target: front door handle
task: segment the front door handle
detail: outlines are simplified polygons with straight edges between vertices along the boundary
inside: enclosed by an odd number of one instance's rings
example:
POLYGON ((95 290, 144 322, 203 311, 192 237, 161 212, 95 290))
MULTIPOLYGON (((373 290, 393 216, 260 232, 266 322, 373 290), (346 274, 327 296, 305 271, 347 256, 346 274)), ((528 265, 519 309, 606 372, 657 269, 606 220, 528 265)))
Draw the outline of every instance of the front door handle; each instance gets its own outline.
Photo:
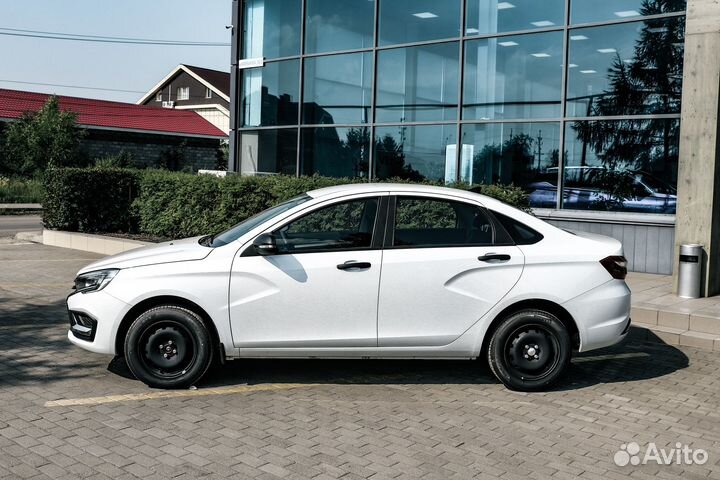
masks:
POLYGON ((478 257, 478 261, 487 262, 497 261, 504 262, 511 260, 511 256, 507 254, 501 254, 489 253, 478 257))
POLYGON ((351 260, 344 263, 336 265, 339 270, 360 269, 367 269, 371 268, 371 262, 359 262, 351 260))

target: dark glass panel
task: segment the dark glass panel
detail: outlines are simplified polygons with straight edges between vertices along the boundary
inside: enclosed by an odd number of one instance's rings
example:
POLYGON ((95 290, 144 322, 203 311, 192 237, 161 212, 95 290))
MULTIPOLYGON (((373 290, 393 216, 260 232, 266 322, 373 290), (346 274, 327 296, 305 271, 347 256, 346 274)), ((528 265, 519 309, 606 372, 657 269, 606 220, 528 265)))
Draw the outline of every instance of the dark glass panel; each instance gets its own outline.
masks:
POLYGON ((319 251, 350 250, 365 249, 371 246, 373 230, 379 202, 377 198, 364 199, 338 203, 316 210, 280 228, 274 233, 280 253, 301 253, 319 251))
POLYGON ((374 0, 307 0, 306 12, 305 41, 305 53, 318 53, 345 50, 369 48, 373 47, 374 11, 374 0))
POLYGON ((571 0, 571 24, 596 22, 614 20, 667 13, 684 11, 686 8, 686 0, 681 0, 571 0))
POLYGON ((531 207, 555 208, 558 175, 560 123, 542 123, 501 123, 465 125, 462 130, 462 152, 460 166, 461 180, 468 183, 479 184, 514 184, 528 191, 531 207))
POLYGON ((398 196, 396 204, 393 243, 393 247, 434 247, 474 246, 492 245, 494 229, 486 213, 479 207, 468 203, 416 197, 398 196))
POLYGON ((467 0, 467 13, 465 35, 487 34, 543 28, 549 28, 563 25, 565 14, 565 0, 511 0, 507 1, 491 0, 467 0))
POLYGON ((492 215, 499 221, 510 236, 515 244, 520 245, 529 245, 537 243, 544 238, 543 235, 531 228, 515 219, 499 213, 493 210, 492 215))
POLYGON ((561 112, 562 54, 563 43, 562 32, 543 33, 474 40, 466 42, 463 118, 468 119, 493 119, 546 118, 559 117, 561 112))
POLYGON ((276 58, 299 55, 300 51, 301 0, 244 0, 244 21, 242 58, 276 58))
POLYGON ((631 212, 675 214, 677 200, 676 193, 680 120, 676 119, 626 120, 607 121, 580 121, 566 124, 565 138, 567 157, 564 170, 565 174, 563 198, 563 207, 569 209, 592 210, 613 210, 631 212))
POLYGON ((444 181, 451 183, 456 181, 456 125, 431 125, 380 127, 376 128, 375 149, 375 177, 380 179, 395 178, 400 178, 412 180, 425 180, 444 181))
POLYGON ((447 38, 455 38, 460 36, 460 0, 380 0, 379 13, 379 46, 426 41, 447 38))
POLYGON ((364 123, 368 121, 370 114, 372 79, 372 53, 354 53, 348 54, 306 58, 304 65, 304 91, 303 122, 307 124, 364 123))
POLYGON ((455 120, 457 116, 458 90, 458 66, 459 46, 458 42, 446 43, 378 51, 378 64, 376 122, 401 122, 424 121, 455 120))
POLYGON ((242 70, 242 89, 243 93, 242 110, 242 126, 269 126, 298 124, 299 72, 299 60, 288 60, 276 62, 266 63, 264 67, 242 70))
POLYGON ((324 176, 339 177, 368 177, 368 171, 370 140, 370 131, 368 127, 337 128, 327 127, 302 129, 301 166, 301 173, 308 175, 319 174, 324 176))
POLYGON ((297 129, 266 129, 262 130, 244 131, 240 133, 239 146, 240 152, 241 174, 256 174, 260 173, 296 175, 297 153, 297 129))
POLYGON ((570 30, 568 88, 568 117, 680 113, 682 83, 685 21, 683 17, 570 30))

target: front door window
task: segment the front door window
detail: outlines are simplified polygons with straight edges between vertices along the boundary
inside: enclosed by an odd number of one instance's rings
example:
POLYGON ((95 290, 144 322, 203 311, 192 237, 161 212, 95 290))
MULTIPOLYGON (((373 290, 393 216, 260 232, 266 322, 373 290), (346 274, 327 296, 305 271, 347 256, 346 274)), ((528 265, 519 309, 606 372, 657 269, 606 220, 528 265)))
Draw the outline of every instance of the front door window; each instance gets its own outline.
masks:
POLYGON ((279 253, 301 253, 325 251, 354 250, 368 249, 371 245, 372 237, 378 206, 378 198, 365 198, 334 204, 314 211, 289 223, 275 232, 279 253))

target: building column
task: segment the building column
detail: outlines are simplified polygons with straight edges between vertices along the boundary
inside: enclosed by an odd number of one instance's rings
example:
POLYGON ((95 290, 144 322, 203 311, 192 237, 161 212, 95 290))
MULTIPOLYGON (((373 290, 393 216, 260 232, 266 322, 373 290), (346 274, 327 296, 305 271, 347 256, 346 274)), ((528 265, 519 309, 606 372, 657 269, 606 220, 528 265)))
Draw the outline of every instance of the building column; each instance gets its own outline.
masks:
POLYGON ((720 138, 718 128, 720 89, 720 62, 718 58, 720 50, 720 0, 689 0, 687 12, 680 140, 674 266, 674 282, 677 291, 678 254, 679 244, 696 243, 704 245, 703 268, 703 293, 707 296, 720 293, 720 138))
POLYGON ((233 172, 240 172, 240 166, 238 130, 240 113, 239 108, 241 99, 240 84, 240 77, 238 69, 238 63, 242 49, 240 43, 242 40, 243 35, 242 14, 241 9, 243 3, 239 0, 233 0, 231 16, 232 20, 231 43, 231 71, 230 102, 229 106, 230 114, 229 139, 229 146, 228 171, 233 172))

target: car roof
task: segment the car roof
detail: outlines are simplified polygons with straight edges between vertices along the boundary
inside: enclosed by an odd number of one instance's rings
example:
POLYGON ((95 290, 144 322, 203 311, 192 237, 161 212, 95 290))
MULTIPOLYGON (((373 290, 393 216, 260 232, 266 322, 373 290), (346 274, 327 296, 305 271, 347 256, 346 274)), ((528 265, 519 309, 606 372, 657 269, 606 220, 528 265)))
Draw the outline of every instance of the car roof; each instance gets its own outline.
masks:
POLYGON ((494 203, 498 201, 482 194, 460 189, 418 184, 392 183, 356 183, 354 184, 346 184, 322 188, 307 192, 313 198, 342 196, 352 194, 380 192, 415 193, 422 193, 460 197, 480 201, 485 204, 494 203))
POLYGON ((309 196, 315 199, 330 199, 348 195, 377 192, 435 194, 439 196, 452 197, 479 202, 485 207, 512 217, 539 231, 545 235, 551 231, 561 231, 555 227, 535 217, 501 201, 481 194, 462 189, 418 184, 402 183, 354 183, 323 188, 307 192, 309 196))

